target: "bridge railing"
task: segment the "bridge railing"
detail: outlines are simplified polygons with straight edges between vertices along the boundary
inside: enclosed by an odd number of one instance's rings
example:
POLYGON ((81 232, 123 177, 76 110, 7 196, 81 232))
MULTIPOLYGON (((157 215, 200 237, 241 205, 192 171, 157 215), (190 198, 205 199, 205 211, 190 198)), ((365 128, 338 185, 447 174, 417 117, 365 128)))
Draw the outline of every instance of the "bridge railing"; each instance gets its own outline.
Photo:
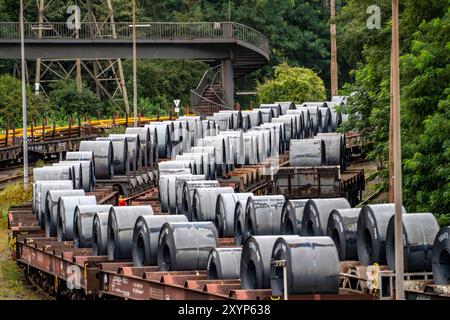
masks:
MULTIPOLYGON (((263 34, 247 26, 233 22, 139 22, 137 25, 137 39, 162 40, 210 40, 231 39, 238 40, 252 44, 268 54, 268 40, 263 34)), ((133 30, 131 22, 117 22, 113 24, 108 22, 82 22, 78 29, 70 28, 74 26, 64 22, 47 22, 43 23, 25 23, 24 34, 26 39, 127 39, 131 39, 133 30)), ((20 25, 16 22, 0 22, 0 39, 18 39, 20 35, 20 25)))

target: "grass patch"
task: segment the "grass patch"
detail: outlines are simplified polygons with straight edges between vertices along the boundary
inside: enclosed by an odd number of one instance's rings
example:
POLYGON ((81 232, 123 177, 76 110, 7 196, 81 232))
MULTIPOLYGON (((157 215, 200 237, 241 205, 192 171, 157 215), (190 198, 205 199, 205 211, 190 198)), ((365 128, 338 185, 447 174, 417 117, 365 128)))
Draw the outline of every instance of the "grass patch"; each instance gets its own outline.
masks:
POLYGON ((32 200, 32 189, 31 185, 26 191, 23 187, 23 183, 15 183, 10 185, 0 192, 0 228, 6 229, 7 225, 7 214, 10 207, 16 205, 32 200))
POLYGON ((8 211, 11 206, 20 204, 31 200, 32 196, 32 190, 31 186, 26 192, 21 183, 16 183, 9 186, 0 192, 0 300, 11 299, 22 299, 29 300, 42 299, 43 297, 36 293, 32 286, 28 284, 23 273, 18 266, 15 261, 12 260, 8 237, 7 226, 7 215, 8 211))

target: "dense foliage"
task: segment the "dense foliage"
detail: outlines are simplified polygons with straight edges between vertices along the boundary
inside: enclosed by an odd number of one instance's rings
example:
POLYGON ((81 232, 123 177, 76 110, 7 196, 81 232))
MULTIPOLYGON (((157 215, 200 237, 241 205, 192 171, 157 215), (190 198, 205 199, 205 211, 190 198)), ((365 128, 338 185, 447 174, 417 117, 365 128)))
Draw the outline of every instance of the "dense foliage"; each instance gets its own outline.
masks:
MULTIPOLYGON (((400 14, 401 60, 402 155, 404 167, 404 201, 408 212, 429 211, 439 214, 441 223, 449 222, 450 214, 450 169, 449 154, 450 138, 449 131, 450 83, 450 18, 449 1, 406 0, 401 2, 400 14)), ((388 140, 390 93, 390 18, 390 0, 378 1, 382 14, 382 30, 367 30, 366 25, 367 15, 364 10, 373 3, 368 0, 350 0, 340 13, 338 23, 341 27, 338 39, 347 64, 354 68, 351 74, 354 78, 353 82, 345 86, 345 93, 355 92, 348 109, 352 121, 347 126, 363 131, 368 139, 374 141, 374 148, 369 156, 374 159, 379 159, 384 167, 380 175, 387 181, 388 140)))
POLYGON ((326 99, 324 83, 322 79, 310 69, 297 67, 290 67, 288 64, 284 63, 275 68, 275 74, 273 79, 266 79, 266 81, 257 85, 258 98, 261 103, 272 103, 275 101, 294 101, 298 102, 313 101, 322 101, 326 99))

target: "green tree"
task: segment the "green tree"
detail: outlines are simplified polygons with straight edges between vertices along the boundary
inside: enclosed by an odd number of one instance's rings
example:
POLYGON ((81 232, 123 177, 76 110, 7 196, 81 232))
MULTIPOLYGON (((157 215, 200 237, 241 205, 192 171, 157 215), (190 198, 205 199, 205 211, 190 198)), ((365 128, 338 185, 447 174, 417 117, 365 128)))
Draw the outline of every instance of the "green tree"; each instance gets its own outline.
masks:
MULTIPOLYGON (((22 104, 21 81, 7 74, 5 74, 0 76, 0 128, 13 127, 13 126, 17 127, 22 125, 22 104)), ((34 96, 29 87, 27 87, 26 96, 27 94, 27 116, 29 121, 42 115, 48 113, 48 107, 46 99, 34 96)))
POLYGON ((292 101, 296 102, 317 101, 325 100, 325 90, 323 80, 313 71, 307 68, 293 67, 289 66, 287 63, 283 63, 276 67, 275 68, 275 75, 273 79, 267 79, 262 83, 257 85, 257 90, 259 101, 262 103, 272 103, 276 101, 292 101))
MULTIPOLYGON (((94 92, 91 90, 83 83, 81 94, 77 93, 76 80, 61 80, 51 84, 51 90, 49 94, 49 101, 53 114, 56 119, 63 119, 71 115, 78 114, 78 115, 87 114, 94 116, 96 116, 98 112, 104 112, 104 105, 94 92)), ((109 113, 103 113, 104 117, 109 113)))

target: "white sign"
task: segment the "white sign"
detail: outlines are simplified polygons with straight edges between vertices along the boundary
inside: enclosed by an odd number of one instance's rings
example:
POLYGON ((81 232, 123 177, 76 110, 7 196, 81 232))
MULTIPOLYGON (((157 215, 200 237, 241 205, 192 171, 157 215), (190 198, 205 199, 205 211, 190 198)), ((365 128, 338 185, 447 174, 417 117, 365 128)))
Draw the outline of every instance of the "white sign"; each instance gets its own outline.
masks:
POLYGON ((174 102, 176 108, 178 108, 180 104, 181 100, 177 99, 176 99, 172 102, 174 102))
POLYGON ((176 107, 175 109, 175 113, 179 113, 180 112, 180 108, 176 107))

